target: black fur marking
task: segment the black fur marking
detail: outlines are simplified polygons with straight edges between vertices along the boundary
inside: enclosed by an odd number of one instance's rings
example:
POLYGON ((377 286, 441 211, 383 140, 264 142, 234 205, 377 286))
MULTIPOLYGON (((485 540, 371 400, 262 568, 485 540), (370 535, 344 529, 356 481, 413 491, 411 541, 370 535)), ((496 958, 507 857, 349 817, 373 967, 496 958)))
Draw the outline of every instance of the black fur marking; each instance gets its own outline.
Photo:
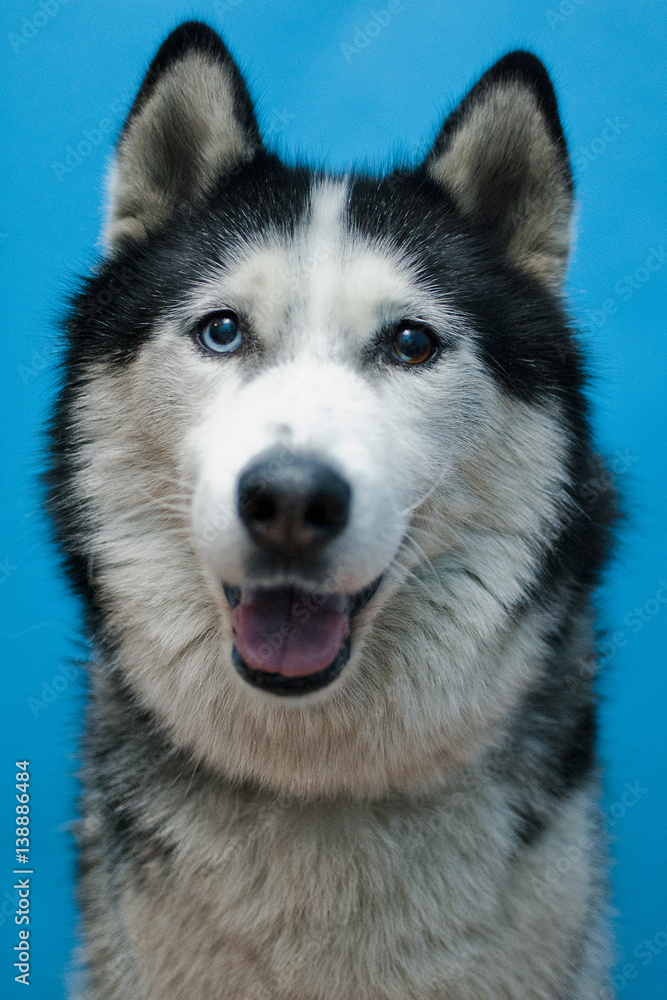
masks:
POLYGON ((82 749, 85 762, 83 812, 96 817, 99 827, 92 835, 81 834, 82 865, 88 864, 87 856, 101 845, 111 867, 131 860, 134 878, 141 879, 147 864, 157 864, 163 872, 169 871, 175 849, 164 837, 160 827, 147 821, 146 814, 165 778, 176 788, 199 787, 201 766, 196 764, 185 751, 175 749, 161 728, 153 713, 141 707, 118 671, 112 669, 102 682, 103 692, 93 682, 82 749))
MULTIPOLYGON (((549 825, 554 807, 591 781, 596 771, 596 707, 592 689, 594 663, 582 656, 569 622, 573 612, 566 608, 562 626, 554 632, 541 681, 521 699, 510 724, 506 743, 492 755, 492 767, 515 789, 516 837, 526 846, 534 843, 549 825)), ((582 603, 576 597, 572 603, 582 603)))
POLYGON ((536 842, 546 827, 546 818, 535 810, 527 803, 515 810, 517 814, 516 832, 519 839, 524 847, 528 847, 536 842))
POLYGON ((558 775, 560 779, 560 787, 564 793, 576 787, 590 774, 595 762, 595 750, 597 731, 597 725, 594 706, 591 701, 581 706, 571 729, 566 732, 560 751, 558 762, 558 775))
POLYGON ((611 554, 615 538, 614 531, 621 517, 618 495, 611 476, 600 458, 594 456, 582 446, 583 435, 587 433, 587 426, 581 416, 581 424, 572 440, 568 469, 571 481, 567 491, 570 514, 556 543, 545 556, 539 587, 542 592, 551 589, 555 582, 565 576, 587 591, 599 584, 602 571, 611 554))

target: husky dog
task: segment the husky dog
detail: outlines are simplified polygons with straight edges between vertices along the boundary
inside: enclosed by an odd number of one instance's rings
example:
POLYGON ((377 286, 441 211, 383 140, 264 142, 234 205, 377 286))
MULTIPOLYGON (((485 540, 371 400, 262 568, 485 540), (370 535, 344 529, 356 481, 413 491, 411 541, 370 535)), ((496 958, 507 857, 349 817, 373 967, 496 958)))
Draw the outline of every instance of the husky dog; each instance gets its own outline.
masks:
POLYGON ((105 257, 72 302, 65 379, 52 426, 50 506, 71 581, 83 598, 93 647, 83 771, 79 890, 90 1000, 597 1000, 610 997, 604 838, 596 806, 593 591, 604 563, 615 514, 613 488, 591 444, 581 357, 562 302, 572 202, 571 173, 554 93, 543 65, 528 52, 512 52, 488 70, 446 121, 424 163, 383 176, 333 175, 284 164, 263 146, 247 89, 225 46, 210 28, 192 21, 170 34, 151 65, 120 135, 110 188, 105 257))

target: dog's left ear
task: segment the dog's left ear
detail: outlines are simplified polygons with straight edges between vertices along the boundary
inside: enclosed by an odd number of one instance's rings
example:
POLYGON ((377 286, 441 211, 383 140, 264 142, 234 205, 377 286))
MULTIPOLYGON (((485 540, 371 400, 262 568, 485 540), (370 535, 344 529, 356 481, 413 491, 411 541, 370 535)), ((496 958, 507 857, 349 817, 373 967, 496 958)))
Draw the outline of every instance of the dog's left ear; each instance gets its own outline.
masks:
POLYGON ((555 290, 560 289, 566 268, 570 239, 570 220, 573 200, 572 181, 567 152, 553 87, 542 63, 530 53, 519 51, 508 54, 487 71, 445 123, 425 164, 431 178, 446 188, 465 217, 493 233, 517 267, 555 290))
POLYGON ((250 98, 241 75, 219 36, 205 24, 188 21, 172 32, 160 48, 149 68, 118 140, 115 163, 111 178, 105 241, 111 250, 128 241, 140 240, 170 219, 176 212, 196 203, 208 194, 222 177, 251 159, 262 146, 250 98))

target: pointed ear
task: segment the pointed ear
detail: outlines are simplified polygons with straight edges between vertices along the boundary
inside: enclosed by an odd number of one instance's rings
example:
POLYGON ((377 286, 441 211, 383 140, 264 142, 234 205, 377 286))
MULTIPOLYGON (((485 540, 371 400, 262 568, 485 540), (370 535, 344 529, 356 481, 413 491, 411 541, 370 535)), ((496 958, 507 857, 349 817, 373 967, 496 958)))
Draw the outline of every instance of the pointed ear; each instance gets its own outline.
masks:
POLYGON ((556 290, 560 289, 567 264, 573 195, 569 161, 553 88, 543 64, 531 53, 516 51, 502 58, 482 78, 448 118, 425 164, 429 176, 448 190, 463 215, 495 235, 517 267, 556 290))
POLYGON ((161 46, 146 75, 119 138, 110 184, 110 200, 104 241, 114 250, 121 242, 144 239, 148 233, 165 223, 183 203, 190 204, 204 198, 226 173, 254 156, 261 142, 250 98, 240 73, 218 35, 202 23, 188 22, 176 29, 161 46))

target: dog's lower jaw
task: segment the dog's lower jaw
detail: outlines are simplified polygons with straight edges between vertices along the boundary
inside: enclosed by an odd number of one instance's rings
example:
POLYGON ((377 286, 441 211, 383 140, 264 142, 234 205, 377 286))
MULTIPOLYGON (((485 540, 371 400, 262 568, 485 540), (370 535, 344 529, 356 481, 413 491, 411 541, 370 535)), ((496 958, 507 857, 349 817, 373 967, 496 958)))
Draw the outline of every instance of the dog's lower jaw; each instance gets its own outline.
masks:
POLYGON ((289 677, 282 674, 255 669, 245 662, 236 646, 232 647, 232 661, 239 675, 249 684, 261 690, 280 697, 297 697, 318 691, 328 686, 339 676, 350 655, 350 640, 348 636, 343 642, 335 659, 324 669, 311 674, 289 677))

